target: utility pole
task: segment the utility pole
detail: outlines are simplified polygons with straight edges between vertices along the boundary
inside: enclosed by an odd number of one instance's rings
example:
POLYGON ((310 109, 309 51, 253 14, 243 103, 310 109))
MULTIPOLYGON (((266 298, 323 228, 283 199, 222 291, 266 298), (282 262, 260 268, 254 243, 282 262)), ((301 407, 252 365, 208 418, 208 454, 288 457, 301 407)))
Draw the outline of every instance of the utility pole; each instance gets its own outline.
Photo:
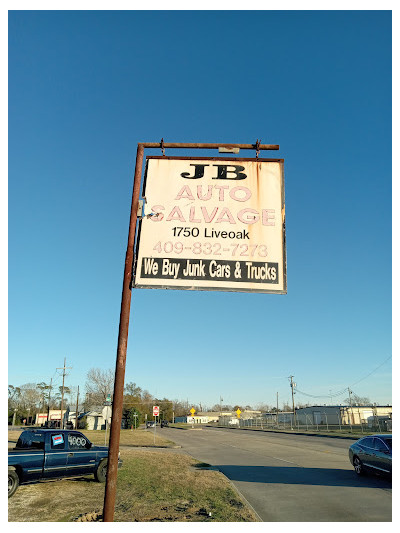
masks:
POLYGON ((277 397, 276 414, 276 424, 278 428, 279 426, 279 420, 278 415, 279 411, 278 394, 279 394, 277 391, 277 397))
POLYGON ((296 423, 296 417, 294 399, 294 388, 296 387, 296 383, 293 382, 293 377, 295 377, 291 375, 290 377, 289 375, 292 397, 293 414, 293 418, 294 426, 296 423))
POLYGON ((351 430, 352 432, 352 423, 351 419, 353 416, 352 409, 352 405, 351 396, 352 392, 349 387, 348 389, 349 397, 350 412, 349 413, 349 422, 351 430))
POLYGON ((75 426, 76 431, 78 428, 78 409, 79 393, 79 384, 78 386, 77 393, 76 409, 75 426))
POLYGON ((42 402, 43 412, 45 409, 45 393, 43 389, 42 396, 42 402))
POLYGON ((51 378, 49 387, 48 402, 47 422, 47 427, 49 427, 50 421, 50 398, 52 386, 52 378, 51 378))
POLYGON ((61 368, 57 368, 57 370, 63 370, 62 392, 61 405, 61 411, 60 428, 64 430, 63 411, 64 389, 64 384, 66 373, 66 368, 70 369, 73 367, 66 367, 66 358, 64 358, 64 366, 61 368))

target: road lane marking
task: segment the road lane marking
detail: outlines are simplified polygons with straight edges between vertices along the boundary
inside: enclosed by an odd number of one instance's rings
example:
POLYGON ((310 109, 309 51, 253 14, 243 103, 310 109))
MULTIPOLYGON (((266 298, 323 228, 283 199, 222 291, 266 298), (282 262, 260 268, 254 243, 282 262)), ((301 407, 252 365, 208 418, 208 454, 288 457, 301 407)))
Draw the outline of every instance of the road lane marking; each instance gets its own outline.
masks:
MULTIPOLYGON (((266 455, 262 454, 252 451, 254 450, 244 449, 244 448, 229 444, 226 444, 226 446, 227 446, 239 449, 243 451, 246 451, 251 453, 260 455, 264 456, 266 455)), ((265 456, 271 458, 287 463, 289 463, 300 467, 302 466, 294 462, 286 460, 283 459, 278 457, 267 455, 265 456)))
POLYGON ((274 459, 288 463, 289 463, 303 468, 305 468, 300 465, 294 462, 282 459, 277 457, 272 456, 268 456, 274 459))

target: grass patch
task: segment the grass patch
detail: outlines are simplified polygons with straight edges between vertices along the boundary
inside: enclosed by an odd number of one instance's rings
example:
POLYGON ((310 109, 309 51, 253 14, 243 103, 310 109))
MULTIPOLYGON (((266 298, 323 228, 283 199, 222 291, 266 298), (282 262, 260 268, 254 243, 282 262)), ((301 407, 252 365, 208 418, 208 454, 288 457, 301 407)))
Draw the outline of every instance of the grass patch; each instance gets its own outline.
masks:
MULTIPOLYGON (((148 447, 172 447, 176 444, 166 439, 162 438, 162 430, 156 430, 156 436, 154 440, 154 430, 146 430, 142 429, 132 430, 127 429, 125 430, 121 430, 120 437, 120 445, 135 446, 139 447, 143 446, 148 447)), ((110 432, 107 430, 107 439, 105 442, 105 430, 78 430, 86 436, 93 444, 101 446, 108 446, 110 432)), ((22 430, 10 430, 8 433, 8 441, 12 443, 8 447, 14 447, 22 430)))
MULTIPOLYGON (((146 429, 148 430, 141 429, 131 430, 127 429, 125 430, 121 430, 120 435, 120 445, 134 446, 141 447, 139 446, 154 447, 172 447, 176 444, 162 437, 162 430, 156 430, 156 434, 154 437, 154 430, 146 429)), ((109 430, 107 433, 107 440, 105 445, 105 430, 79 430, 94 444, 101 446, 108 446, 109 434, 109 430)))
MULTIPOLYGON (((246 506, 224 476, 216 471, 192 468, 197 465, 205 465, 187 455, 166 450, 162 451, 143 450, 126 448, 121 450, 123 466, 118 472, 117 490, 115 512, 115 521, 122 522, 176 522, 250 522, 258 520, 246 506)), ((91 475, 84 478, 68 479, 31 485, 21 486, 9 501, 9 521, 49 522, 66 521, 75 521, 83 515, 95 517, 102 514, 105 484, 96 483, 91 475)))

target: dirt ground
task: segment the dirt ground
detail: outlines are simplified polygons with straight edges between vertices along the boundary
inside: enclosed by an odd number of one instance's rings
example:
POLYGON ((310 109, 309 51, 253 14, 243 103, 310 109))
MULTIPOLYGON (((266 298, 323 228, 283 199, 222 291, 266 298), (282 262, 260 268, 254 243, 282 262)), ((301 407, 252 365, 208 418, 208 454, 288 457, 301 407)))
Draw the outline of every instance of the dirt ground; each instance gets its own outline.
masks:
MULTIPOLYGON (((220 472, 208 470, 181 449, 165 448, 149 448, 126 445, 121 447, 121 457, 124 466, 118 471, 117 494, 115 512, 115 522, 212 522, 239 521, 252 522, 257 520, 252 512, 230 486, 229 482, 220 472)), ((22 485, 8 502, 8 522, 44 522, 101 521, 104 497, 105 485, 95 481, 93 474, 85 477, 41 482, 29 485, 22 485)))

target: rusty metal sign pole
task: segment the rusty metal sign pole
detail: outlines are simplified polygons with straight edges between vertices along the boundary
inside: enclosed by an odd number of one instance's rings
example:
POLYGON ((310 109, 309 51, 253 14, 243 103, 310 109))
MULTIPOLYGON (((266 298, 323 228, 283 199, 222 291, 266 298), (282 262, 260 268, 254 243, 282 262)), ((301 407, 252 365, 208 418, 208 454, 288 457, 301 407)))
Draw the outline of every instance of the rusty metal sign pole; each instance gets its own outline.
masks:
POLYGON ((103 513, 103 522, 113 522, 114 516, 118 463, 119 445, 122 416, 124 383, 129 321, 131 298, 131 284, 137 215, 144 148, 143 144, 138 144, 131 209, 127 248, 125 262, 120 318, 114 388, 108 462, 103 513))
POLYGON ((161 143, 138 143, 135 172, 131 208, 127 249, 126 253, 122 295, 117 353, 111 426, 107 472, 103 512, 103 522, 112 522, 114 518, 120 435, 122 416, 124 383, 131 298, 132 267, 133 263, 136 227, 141 177, 143 162, 144 148, 178 148, 201 149, 237 148, 255 150, 279 150, 279 145, 261 145, 258 140, 256 144, 197 143, 161 143))

